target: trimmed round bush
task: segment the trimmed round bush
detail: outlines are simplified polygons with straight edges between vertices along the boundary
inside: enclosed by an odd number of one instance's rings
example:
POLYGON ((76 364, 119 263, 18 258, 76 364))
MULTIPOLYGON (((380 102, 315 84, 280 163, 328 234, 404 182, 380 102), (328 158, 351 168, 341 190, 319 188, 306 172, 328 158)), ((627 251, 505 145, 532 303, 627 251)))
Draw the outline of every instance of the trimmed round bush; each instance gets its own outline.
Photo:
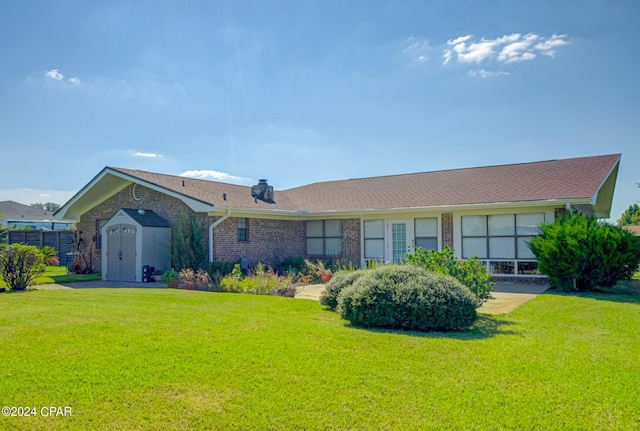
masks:
POLYGON ((333 310, 335 310, 338 304, 338 296, 346 287, 350 286, 363 274, 364 270, 359 270, 355 271, 339 271, 333 274, 330 280, 326 285, 325 290, 321 295, 320 300, 321 304, 329 307, 333 310))
POLYGON ((343 290, 339 296, 337 309, 341 316, 356 326, 425 331, 448 331, 465 329, 471 326, 477 317, 476 310, 479 301, 470 290, 451 276, 433 273, 412 265, 390 265, 366 271, 350 286, 343 290))

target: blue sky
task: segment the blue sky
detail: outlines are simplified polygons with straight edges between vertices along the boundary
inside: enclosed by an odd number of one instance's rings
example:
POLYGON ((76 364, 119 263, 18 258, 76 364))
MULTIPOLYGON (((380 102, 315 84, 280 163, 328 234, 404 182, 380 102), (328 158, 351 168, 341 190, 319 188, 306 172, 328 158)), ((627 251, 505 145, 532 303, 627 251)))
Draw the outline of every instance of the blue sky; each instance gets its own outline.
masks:
POLYGON ((640 196, 636 183, 640 181, 640 87, 638 77, 640 54, 640 4, 636 1, 358 1, 34 1, 0 4, 0 140, 4 155, 0 200, 12 199, 25 203, 52 201, 62 204, 106 165, 195 176, 249 185, 264 177, 278 190, 318 181, 616 153, 623 153, 612 215, 614 219, 640 196))

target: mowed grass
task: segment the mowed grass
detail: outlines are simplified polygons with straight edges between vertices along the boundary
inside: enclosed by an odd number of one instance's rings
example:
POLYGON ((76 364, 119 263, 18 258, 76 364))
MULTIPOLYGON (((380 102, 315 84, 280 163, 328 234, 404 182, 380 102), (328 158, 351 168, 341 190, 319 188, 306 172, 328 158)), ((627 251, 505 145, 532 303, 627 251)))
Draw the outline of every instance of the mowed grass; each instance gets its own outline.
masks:
MULTIPOLYGON (((44 274, 33 281, 32 285, 38 285, 58 283, 69 283, 85 281, 90 281, 101 280, 101 276, 99 273, 85 274, 67 274, 67 268, 64 266, 47 266, 44 274)), ((0 278, 0 287, 7 287, 7 284, 0 278)))
POLYGON ((357 329, 311 300, 165 289, 77 289, 0 294, 0 402, 1 406, 71 406, 72 417, 0 417, 0 429, 104 429, 108 430, 191 429, 557 429, 594 429, 626 430, 640 429, 640 296, 623 294, 541 295, 506 316, 483 316, 469 332, 424 334, 357 329))

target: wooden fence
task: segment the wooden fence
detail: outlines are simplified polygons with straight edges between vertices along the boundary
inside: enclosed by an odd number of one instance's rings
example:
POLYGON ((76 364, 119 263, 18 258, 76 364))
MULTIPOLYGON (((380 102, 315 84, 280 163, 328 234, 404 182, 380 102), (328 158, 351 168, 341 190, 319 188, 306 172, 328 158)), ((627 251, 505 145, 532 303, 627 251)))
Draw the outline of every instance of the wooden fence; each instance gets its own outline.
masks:
POLYGON ((8 230, 5 234, 0 237, 1 240, 6 240, 8 244, 19 243, 40 247, 49 246, 53 247, 57 252, 60 259, 60 264, 63 265, 67 264, 66 260, 67 254, 73 252, 74 232, 69 230, 61 231, 27 230, 8 230))

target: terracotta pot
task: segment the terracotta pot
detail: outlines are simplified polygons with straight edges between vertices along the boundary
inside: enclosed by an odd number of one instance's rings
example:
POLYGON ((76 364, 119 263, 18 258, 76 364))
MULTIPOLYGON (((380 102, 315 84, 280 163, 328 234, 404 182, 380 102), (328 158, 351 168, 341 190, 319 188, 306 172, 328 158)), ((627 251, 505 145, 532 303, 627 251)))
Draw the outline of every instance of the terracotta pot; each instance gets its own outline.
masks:
POLYGON ((321 283, 325 284, 326 283, 330 280, 332 275, 330 274, 320 274, 320 277, 321 283))
POLYGON ((170 279, 172 280, 168 280, 167 285, 168 288, 178 288, 180 280, 178 279, 170 279))

